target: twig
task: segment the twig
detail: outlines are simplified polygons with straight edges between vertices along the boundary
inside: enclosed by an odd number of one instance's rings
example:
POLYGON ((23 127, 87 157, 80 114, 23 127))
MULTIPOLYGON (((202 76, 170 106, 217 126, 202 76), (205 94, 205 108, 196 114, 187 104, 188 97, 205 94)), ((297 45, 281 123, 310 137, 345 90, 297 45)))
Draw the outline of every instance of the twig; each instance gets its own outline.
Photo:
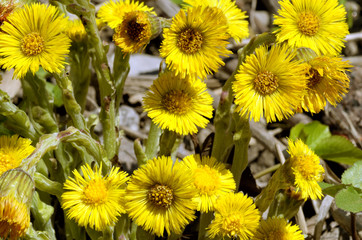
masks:
POLYGON ((308 234, 308 230, 304 214, 302 208, 301 206, 296 216, 296 219, 297 223, 300 227, 300 228, 304 234, 308 234))

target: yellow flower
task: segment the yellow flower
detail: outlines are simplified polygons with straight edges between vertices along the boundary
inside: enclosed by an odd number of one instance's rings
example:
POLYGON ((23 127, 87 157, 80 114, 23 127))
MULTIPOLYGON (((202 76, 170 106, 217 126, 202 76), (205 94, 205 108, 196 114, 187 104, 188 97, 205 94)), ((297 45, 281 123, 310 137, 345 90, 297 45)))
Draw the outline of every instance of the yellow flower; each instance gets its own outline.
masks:
POLYGON ((144 12, 148 12, 154 15, 156 15, 156 14, 151 7, 145 6, 144 3, 141 3, 137 1, 132 0, 116 1, 110 0, 109 2, 105 4, 100 8, 98 12, 98 16, 102 21, 107 23, 111 28, 115 29, 118 25, 122 23, 124 16, 125 13, 139 11, 144 12))
POLYGON ((235 194, 233 193, 228 193, 218 198, 215 205, 215 218, 209 226, 208 228, 209 230, 208 232, 211 238, 220 237, 238 238, 242 240, 246 240, 253 236, 258 227, 260 218, 260 214, 256 207, 251 198, 240 192, 235 194))
POLYGON ((201 160, 199 155, 190 155, 183 159, 182 163, 192 170, 193 174, 194 184, 198 192, 197 196, 194 199, 198 204, 197 210, 203 212, 208 212, 214 209, 215 202, 218 197, 227 193, 235 191, 236 186, 235 181, 231 172, 225 168, 224 164, 219 162, 213 157, 203 156, 201 160))
POLYGON ((260 225, 252 240, 304 240, 304 237, 301 230, 299 229, 298 225, 293 225, 283 218, 269 218, 260 222, 260 225))
POLYGON ((31 140, 19 137, 18 135, 14 135, 10 137, 4 135, 0 137, 0 175, 9 169, 13 169, 18 167, 22 161, 24 159, 30 155, 35 149, 31 144, 31 140))
POLYGON ((119 215, 126 212, 122 203, 125 192, 124 185, 128 179, 126 172, 119 172, 119 167, 113 167, 107 176, 103 177, 101 173, 101 168, 92 170, 88 164, 81 167, 84 176, 82 177, 77 170, 73 171, 75 178, 69 178, 64 184, 64 188, 65 192, 62 195, 62 205, 63 209, 68 209, 67 213, 67 217, 76 221, 79 225, 92 228, 98 231, 102 231, 106 228, 115 224, 119 215))
POLYGON ((195 197, 196 191, 192 184, 192 180, 190 170, 177 161, 173 164, 172 158, 163 156, 148 161, 146 164, 135 170, 127 187, 126 194, 126 207, 128 214, 137 225, 143 227, 146 231, 150 231, 157 236, 163 236, 165 229, 169 236, 171 233, 180 234, 186 225, 195 218, 194 211, 196 205, 191 199, 195 197))
POLYGON ((258 121, 264 116, 268 122, 279 120, 287 118, 293 114, 295 108, 299 106, 303 96, 306 84, 305 69, 301 64, 292 60, 297 53, 289 49, 287 45, 273 45, 268 53, 267 46, 262 46, 256 49, 254 54, 247 56, 244 63, 240 67, 238 72, 235 76, 235 80, 232 87, 235 95, 235 102, 237 106, 236 111, 239 111, 241 116, 246 116, 254 119, 254 121, 258 121))
POLYGON ((336 57, 324 56, 320 56, 314 58, 307 62, 307 89, 306 93, 302 102, 302 107, 305 111, 309 111, 312 113, 317 113, 324 109, 327 101, 334 106, 341 101, 343 96, 348 92, 349 84, 349 79, 345 72, 352 67, 348 62, 344 62, 341 58, 336 57))
POLYGON ((147 92, 143 100, 144 104, 144 109, 148 112, 148 116, 152 119, 154 123, 158 125, 163 129, 168 129, 182 135, 192 134, 198 132, 197 127, 205 128, 209 120, 206 118, 211 118, 213 109, 212 104, 213 99, 206 90, 206 84, 198 79, 192 82, 188 79, 184 79, 179 76, 175 76, 173 72, 166 72, 156 79, 151 87, 149 92, 147 92))
POLYGON ((166 64, 178 74, 184 77, 188 75, 195 77, 205 78, 207 74, 211 74, 213 70, 215 73, 221 65, 225 65, 220 56, 226 56, 231 53, 226 47, 228 37, 225 17, 219 8, 199 7, 189 8, 186 10, 182 10, 173 17, 171 27, 164 29, 164 39, 161 46, 160 55, 166 59, 166 64))
POLYGON ((346 22, 346 12, 342 4, 340 6, 338 0, 325 0, 321 1, 309 0, 284 0, 279 1, 281 8, 279 11, 279 16, 275 16, 274 24, 281 26, 276 32, 277 40, 280 42, 287 41, 288 45, 292 47, 307 47, 312 49, 318 54, 325 54, 336 55, 340 53, 342 48, 344 45, 343 40, 348 33, 348 26, 346 22))
POLYGON ((87 37, 87 33, 84 26, 81 21, 82 20, 77 19, 76 20, 70 21, 68 21, 68 25, 66 29, 65 30, 66 35, 73 41, 77 42, 81 42, 82 41, 87 37))
POLYGON ((227 23, 228 30, 227 31, 230 36, 235 39, 235 41, 239 42, 243 39, 249 36, 248 21, 244 19, 247 19, 246 12, 242 12, 237 6, 235 2, 230 0, 205 0, 201 1, 197 0, 185 0, 184 3, 194 7, 196 6, 211 7, 219 8, 223 13, 226 19, 227 23))
POLYGON ((123 52, 128 53, 134 53, 143 48, 147 45, 150 40, 152 35, 150 18, 146 12, 138 11, 134 11, 132 12, 126 12, 123 19, 122 23, 117 26, 113 35, 113 39, 116 45, 121 48, 123 52))
POLYGON ((319 200, 323 196, 321 188, 318 183, 323 180, 324 168, 321 166, 319 157, 306 145, 299 139, 294 142, 289 139, 288 144, 289 144, 288 153, 290 154, 290 158, 286 161, 285 166, 287 166, 286 172, 290 177, 290 172, 294 176, 289 178, 294 179, 294 184, 296 188, 296 192, 300 192, 304 199, 310 198, 314 200, 318 198, 319 200))
POLYGON ((35 186, 33 181, 29 174, 20 169, 13 169, 7 171, 1 175, 0 180, 0 239, 7 239, 16 240, 24 236, 30 224, 30 206, 35 186))
POLYGON ((20 9, 9 16, 7 20, 1 27, 0 40, 0 64, 3 68, 8 69, 14 68, 14 77, 22 78, 30 69, 33 74, 37 72, 40 65, 45 70, 51 73, 56 72, 60 72, 64 68, 66 54, 69 52, 70 40, 63 32, 67 24, 67 19, 60 15, 56 7, 49 5, 36 3, 29 5, 25 5, 23 9, 20 9))

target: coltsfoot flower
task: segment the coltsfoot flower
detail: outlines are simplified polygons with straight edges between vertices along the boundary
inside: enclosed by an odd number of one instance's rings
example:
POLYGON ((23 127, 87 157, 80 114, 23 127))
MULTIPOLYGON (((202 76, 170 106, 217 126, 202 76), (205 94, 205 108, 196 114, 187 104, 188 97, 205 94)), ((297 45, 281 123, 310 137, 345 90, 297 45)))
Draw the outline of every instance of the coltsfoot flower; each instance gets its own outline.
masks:
POLYGON ((215 207, 215 218, 211 223, 208 228, 208 232, 211 238, 219 237, 226 237, 244 240, 250 239, 254 234, 258 227, 259 226, 260 214, 258 210, 255 206, 252 199, 240 192, 238 193, 228 193, 219 197, 216 202, 215 207))
POLYGON ((118 167, 113 167, 108 175, 103 177, 101 173, 101 168, 96 168, 94 172, 87 163, 86 165, 81 167, 83 175, 82 177, 76 169, 73 172, 74 178, 70 177, 64 184, 64 188, 65 192, 62 195, 62 208, 68 211, 66 214, 68 218, 73 219, 81 226, 93 228, 98 231, 101 231, 107 228, 107 226, 113 226, 116 222, 121 213, 125 213, 124 205, 125 184, 128 180, 127 173, 123 172, 120 172, 118 167))
POLYGON ((192 134, 198 131, 197 127, 205 128, 207 124, 212 116, 213 107, 212 106, 213 99, 207 91, 205 83, 198 79, 193 82, 187 78, 182 78, 179 76, 175 76, 174 72, 166 72, 156 79, 150 88, 143 100, 145 110, 154 123, 158 125, 163 129, 168 129, 182 135, 192 134))
POLYGON ((34 74, 37 72, 40 66, 45 70, 51 73, 56 72, 60 72, 64 67, 66 55, 69 53, 70 39, 63 33, 68 23, 63 14, 60 14, 57 8, 51 5, 47 5, 36 3, 27 5, 11 14, 4 23, 1 28, 0 37, 0 65, 7 70, 14 68, 14 77, 22 78, 29 70, 34 74))
POLYGON ((228 38, 226 20, 224 15, 220 9, 216 8, 204 7, 199 6, 182 10, 173 17, 170 28, 164 28, 164 39, 161 46, 160 55, 166 59, 166 63, 168 67, 183 77, 187 76, 205 78, 207 74, 211 74, 213 70, 215 73, 221 65, 225 65, 220 56, 226 56, 231 53, 226 47, 228 38))
POLYGON ((252 240, 302 240, 305 238, 304 237, 301 230, 300 230, 298 225, 293 225, 283 218, 269 218, 266 220, 262 220, 260 223, 259 227, 252 240))
POLYGON ((286 161, 285 166, 289 169, 285 169, 286 173, 290 176, 291 179, 294 179, 294 184, 296 188, 296 192, 301 192, 302 198, 306 199, 310 198, 314 200, 319 199, 323 196, 321 188, 318 183, 323 180, 324 176, 324 169, 320 162, 319 158, 302 140, 298 139, 298 140, 294 142, 291 140, 288 141, 288 153, 290 154, 290 158, 286 161))
POLYGON ((4 136, 0 136, 0 175, 4 173, 5 171, 16 168, 21 164, 22 160, 29 156, 35 149, 31 144, 31 140, 24 138, 17 136, 19 135, 8 136, 2 135, 4 136))
POLYGON ((125 12, 122 23, 116 27, 115 32, 113 36, 113 40, 117 46, 121 48, 123 52, 128 53, 134 53, 142 49, 146 46, 153 36, 153 30, 154 28, 152 22, 154 22, 152 18, 148 13, 141 11, 135 11, 131 12, 125 12))
POLYGON ((346 73, 352 66, 348 62, 344 61, 340 57, 322 56, 318 56, 306 62, 307 70, 307 90, 301 103, 302 108, 306 111, 310 111, 312 113, 317 113, 324 109, 327 102, 334 106, 341 101, 343 96, 348 92, 349 84, 349 79, 346 73))
POLYGON ((165 230, 169 236, 170 233, 180 234, 186 225, 195 218, 195 213, 196 203, 192 201, 196 194, 196 190, 193 185, 193 181, 190 170, 178 161, 173 164, 172 158, 163 156, 148 161, 146 164, 135 170, 127 187, 126 194, 126 207, 129 217, 138 225, 158 236, 162 236, 165 230))
POLYGON ((197 210, 203 212, 208 212, 213 210, 215 202, 218 197, 223 195, 229 192, 235 191, 236 186, 235 181, 231 172, 225 168, 225 165, 212 157, 204 156, 201 159, 199 154, 195 155, 189 155, 183 159, 182 163, 192 170, 193 176, 194 184, 198 192, 197 196, 194 199, 198 204, 197 210))
POLYGON ((278 12, 279 16, 275 16, 274 24, 279 26, 280 28, 275 31, 278 42, 286 41, 289 46, 294 48, 305 47, 312 49, 318 54, 323 54, 338 55, 344 45, 344 40, 343 40, 348 33, 348 26, 346 22, 346 12, 342 4, 339 4, 338 0, 284 0, 279 1, 281 8, 278 12))
POLYGON ((238 7, 234 1, 230 0, 201 0, 203 1, 195 0, 185 0, 184 3, 186 8, 189 5, 193 7, 197 6, 210 7, 214 7, 220 9, 224 15, 228 29, 227 31, 230 36, 237 42, 239 42, 243 39, 249 36, 248 21, 246 20, 247 16, 246 17, 246 12, 242 12, 238 7))
POLYGON ((297 53, 291 50, 287 45, 273 45, 268 53, 268 46, 262 46, 256 49, 254 54, 247 56, 244 63, 241 64, 238 72, 235 76, 235 80, 232 87, 235 95, 235 102, 237 106, 236 111, 239 111, 241 116, 246 116, 254 119, 254 121, 258 121, 264 116, 268 122, 285 119, 294 114, 294 110, 299 106, 304 94, 306 83, 305 68, 297 62, 292 60, 297 53))

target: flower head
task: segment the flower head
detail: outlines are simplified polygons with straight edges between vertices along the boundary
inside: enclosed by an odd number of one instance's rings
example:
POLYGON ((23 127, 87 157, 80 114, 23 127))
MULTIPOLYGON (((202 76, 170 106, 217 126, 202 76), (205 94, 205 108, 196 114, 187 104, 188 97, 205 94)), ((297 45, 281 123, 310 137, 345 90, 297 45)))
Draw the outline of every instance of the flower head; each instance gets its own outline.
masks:
POLYGON ((141 49, 145 47, 150 40, 152 36, 152 26, 150 16, 146 12, 140 11, 134 11, 132 12, 126 12, 123 19, 122 23, 117 26, 114 33, 113 38, 115 44, 119 47, 126 53, 134 53, 141 49))
POLYGON ((122 200, 125 193, 124 185, 128 179, 126 172, 119 172, 119 167, 113 167, 107 176, 103 177, 101 173, 101 168, 92 170, 88 164, 81 167, 83 178, 77 170, 73 170, 74 178, 70 177, 64 184, 64 188, 65 192, 62 195, 62 205, 63 209, 68 209, 67 213, 67 217, 76 221, 79 225, 92 228, 98 231, 102 231, 108 226, 114 225, 120 215, 125 212, 122 200))
POLYGON ((217 71, 220 66, 224 64, 220 56, 226 56, 231 53, 226 47, 228 37, 225 17, 219 8, 199 7, 189 8, 186 10, 182 10, 173 17, 171 27, 164 29, 164 39, 161 46, 160 55, 166 59, 166 64, 178 74, 184 77, 188 75, 195 77, 205 78, 207 74, 217 71))
POLYGON ((197 0, 185 0, 184 3, 189 5, 193 7, 198 6, 208 7, 212 7, 220 9, 224 15, 227 23, 227 29, 228 34, 238 42, 247 37, 248 37, 249 33, 248 24, 246 13, 241 11, 237 6, 235 2, 231 0, 205 0, 201 1, 197 0))
POLYGON ((267 46, 262 46, 256 49, 254 54, 247 56, 244 63, 240 65, 239 71, 235 76, 235 80, 232 87, 235 95, 235 102, 237 106, 236 110, 240 111, 240 115, 245 115, 257 121, 263 116, 266 118, 267 122, 276 121, 276 119, 281 120, 290 116, 294 113, 294 109, 299 105, 304 93, 306 83, 304 66, 292 60, 296 53, 292 51, 285 45, 273 45, 268 53, 267 46))
POLYGON ((80 19, 75 19, 77 20, 68 21, 68 25, 66 29, 65 30, 66 35, 73 41, 77 42, 81 42, 87 37, 87 33, 83 24, 80 19))
POLYGON ((235 191, 236 186, 235 181, 231 172, 225 168, 224 164, 217 161, 215 158, 211 157, 204 156, 200 159, 200 155, 189 155, 183 159, 182 163, 192 170, 194 182, 194 184, 198 192, 197 196, 193 199, 198 203, 197 211, 206 212, 213 210, 215 202, 218 197, 227 193, 235 191))
POLYGON ((18 135, 14 135, 10 137, 4 135, 0 137, 0 175, 9 169, 13 169, 19 166, 23 159, 29 156, 35 149, 31 144, 31 140, 19 137, 18 135))
POLYGON ((15 240, 24 236, 30 224, 30 206, 35 186, 33 181, 29 174, 20 169, 13 169, 7 171, 1 175, 0 180, 0 239, 8 239, 15 240))
POLYGON ((259 227, 252 240, 302 240, 305 238, 304 237, 301 230, 299 229, 298 225, 293 225, 283 218, 269 218, 266 220, 262 220, 259 227))
POLYGON ((47 71, 52 72, 59 72, 63 69, 65 62, 65 58, 69 51, 70 40, 63 32, 67 25, 67 20, 64 16, 60 14, 56 7, 37 3, 30 4, 32 5, 27 5, 10 15, 1 27, 0 40, 0 64, 6 69, 15 68, 14 75, 21 79, 29 70, 35 75, 41 65, 47 71))
POLYGON ((286 41, 289 46, 294 47, 306 47, 310 48, 319 54, 328 54, 335 55, 339 54, 344 45, 343 40, 348 33, 348 26, 346 22, 346 12, 342 4, 340 6, 338 0, 325 0, 321 1, 309 0, 284 0, 279 1, 281 8, 279 11, 279 16, 275 16, 274 24, 278 25, 281 27, 276 31, 277 41, 281 42, 286 41))
POLYGON ((302 108, 306 111, 310 111, 312 113, 317 113, 324 109, 327 101, 334 106, 341 101, 343 96, 348 92, 349 84, 349 78, 345 72, 352 66, 345 62, 339 57, 323 56, 319 56, 310 60, 306 63, 307 69, 307 90, 304 96, 304 99, 301 103, 302 108))
POLYGON ((286 161, 285 165, 288 168, 285 170, 289 176, 293 173, 291 179, 294 179, 294 184, 296 188, 296 192, 300 192, 304 199, 310 198, 314 200, 318 198, 319 199, 323 196, 321 188, 317 183, 323 180, 324 168, 321 166, 319 157, 310 149, 304 144, 302 140, 298 139, 298 140, 294 142, 291 140, 288 141, 289 146, 288 151, 290 158, 286 161))
POLYGON ((213 109, 212 104, 213 99, 206 90, 206 84, 200 80, 196 80, 192 82, 188 79, 184 79, 179 76, 175 76, 173 72, 166 72, 156 79, 150 88, 143 100, 144 104, 144 109, 148 112, 148 116, 152 119, 154 123, 159 125, 163 129, 169 129, 183 135, 191 134, 197 132, 197 127, 205 128, 209 120, 206 118, 211 118, 213 109))
POLYGON ((238 193, 228 193, 219 197, 216 202, 215 207, 215 218, 209 226, 208 228, 209 230, 208 232, 211 238, 213 238, 217 236, 220 237, 238 238, 242 240, 246 240, 253 236, 255 232, 258 227, 260 218, 260 214, 256 207, 251 198, 240 192, 238 193))
POLYGON ((177 161, 173 164, 172 158, 163 156, 148 161, 146 164, 135 170, 127 187, 126 194, 126 205, 127 213, 137 225, 142 226, 146 231, 150 231, 158 236, 162 236, 165 230, 168 234, 173 233, 180 234, 186 225, 195 218, 194 211, 196 204, 191 200, 195 197, 196 191, 192 184, 192 179, 190 175, 190 170, 177 161))
POLYGON ((140 11, 141 12, 148 12, 152 14, 156 15, 152 8, 149 7, 144 5, 144 3, 141 3, 137 1, 132 0, 116 1, 110 0, 110 1, 103 5, 98 12, 98 16, 102 21, 107 23, 110 27, 114 29, 118 27, 118 25, 122 24, 124 17, 125 13, 140 11))

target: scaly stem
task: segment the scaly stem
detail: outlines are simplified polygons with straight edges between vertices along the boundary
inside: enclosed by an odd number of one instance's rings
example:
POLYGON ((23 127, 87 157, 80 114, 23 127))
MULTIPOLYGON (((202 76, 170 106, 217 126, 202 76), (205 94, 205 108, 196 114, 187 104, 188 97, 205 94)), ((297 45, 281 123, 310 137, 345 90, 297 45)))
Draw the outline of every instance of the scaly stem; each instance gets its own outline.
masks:
POLYGON ((200 214, 199 231, 198 236, 198 240, 200 240, 209 239, 206 236, 206 229, 210 223, 213 218, 213 212, 209 212, 207 213, 202 213, 200 214))
POLYGON ((154 158, 157 154, 158 149, 160 140, 161 133, 161 129, 156 125, 152 122, 151 123, 150 130, 149 132, 145 150, 145 153, 148 159, 150 159, 154 158))
POLYGON ((165 129, 160 139, 160 149, 159 156, 170 156, 172 152, 174 145, 176 141, 177 135, 176 133, 167 129, 165 129))
POLYGON ((67 112, 71 118, 73 122, 74 126, 80 130, 84 130, 88 132, 89 132, 86 125, 84 117, 83 117, 81 108, 75 98, 71 81, 63 74, 60 75, 56 74, 52 75, 55 77, 57 84, 60 88, 62 91, 64 105, 67 112))
POLYGON ((249 120, 245 118, 239 116, 238 113, 234 113, 235 127, 235 132, 233 136, 233 140, 234 142, 235 148, 231 170, 233 174, 236 184, 236 189, 240 188, 239 187, 242 174, 246 167, 248 163, 248 150, 249 142, 251 137, 251 133, 249 125, 249 120))
POLYGON ((130 67, 129 62, 130 54, 126 54, 122 52, 121 48, 117 47, 116 47, 115 51, 115 55, 113 65, 113 78, 115 82, 116 94, 116 99, 115 103, 116 108, 119 106, 122 100, 124 86, 129 72, 130 71, 130 67))

